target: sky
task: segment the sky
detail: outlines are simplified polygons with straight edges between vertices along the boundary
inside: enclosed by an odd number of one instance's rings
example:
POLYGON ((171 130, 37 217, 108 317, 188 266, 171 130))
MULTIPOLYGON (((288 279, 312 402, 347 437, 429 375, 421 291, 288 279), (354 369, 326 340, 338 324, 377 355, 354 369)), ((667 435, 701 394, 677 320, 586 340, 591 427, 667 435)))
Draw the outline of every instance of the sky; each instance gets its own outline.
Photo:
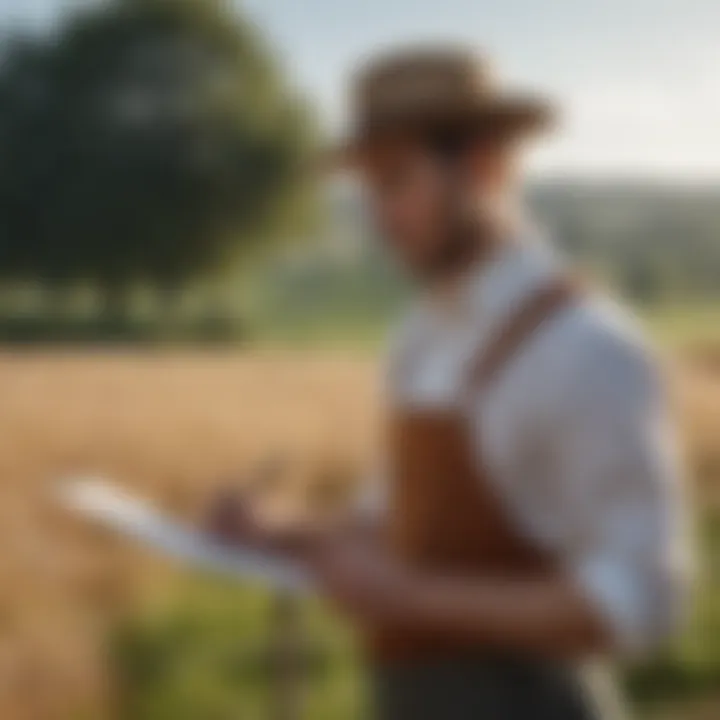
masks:
MULTIPOLYGON (((720 0, 227 0, 251 15, 280 51, 294 80, 318 102, 329 127, 341 131, 347 76, 360 59, 381 47, 419 40, 457 41, 475 45, 493 57, 499 74, 512 87, 544 92, 560 105, 563 121, 559 132, 536 149, 531 165, 538 174, 619 175, 693 181, 720 178, 720 0)), ((0 22, 51 23, 67 0, 0 0, 0 22)), ((68 0, 80 4, 89 0, 68 0)))

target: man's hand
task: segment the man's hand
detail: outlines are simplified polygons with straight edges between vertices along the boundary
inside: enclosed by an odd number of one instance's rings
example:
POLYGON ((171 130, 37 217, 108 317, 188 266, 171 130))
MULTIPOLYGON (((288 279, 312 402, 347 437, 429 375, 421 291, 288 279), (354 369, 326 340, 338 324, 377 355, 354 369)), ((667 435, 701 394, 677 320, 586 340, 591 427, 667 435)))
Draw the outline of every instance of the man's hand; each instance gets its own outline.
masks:
POLYGON ((208 533, 219 540, 231 544, 255 545, 260 546, 267 542, 266 531, 258 521, 255 510, 262 496, 277 489, 282 480, 287 467, 286 458, 277 453, 269 456, 242 479, 242 490, 238 489, 237 483, 230 484, 211 500, 204 526, 208 533))
POLYGON ((343 613, 347 614, 360 625, 377 625, 413 622, 414 614, 414 600, 418 597, 419 581, 409 570, 393 560, 378 545, 356 537, 344 537, 325 545, 314 554, 313 566, 320 589, 343 613))
POLYGON ((211 503, 204 524, 206 532, 218 541, 231 545, 238 545, 304 562, 313 556, 315 547, 325 543, 327 534, 323 529, 304 522, 278 526, 263 520, 252 495, 230 490, 219 493, 211 503))
POLYGON ((211 502, 204 525, 207 532, 217 540, 230 544, 240 544, 249 545, 256 544, 260 541, 262 532, 246 500, 241 493, 230 490, 226 490, 219 493, 211 502))

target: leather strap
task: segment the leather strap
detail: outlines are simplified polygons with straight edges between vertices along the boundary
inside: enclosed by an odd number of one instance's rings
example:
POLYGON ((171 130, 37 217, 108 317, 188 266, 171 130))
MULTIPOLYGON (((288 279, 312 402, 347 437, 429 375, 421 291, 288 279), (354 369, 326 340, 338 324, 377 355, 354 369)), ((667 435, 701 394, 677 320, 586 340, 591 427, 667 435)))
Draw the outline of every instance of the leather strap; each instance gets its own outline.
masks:
POLYGON ((525 343, 530 340, 543 325, 575 301, 580 294, 580 284, 576 277, 563 275, 556 278, 530 295, 502 326, 480 353, 470 369, 469 378, 470 386, 474 389, 483 389, 510 361, 525 343))

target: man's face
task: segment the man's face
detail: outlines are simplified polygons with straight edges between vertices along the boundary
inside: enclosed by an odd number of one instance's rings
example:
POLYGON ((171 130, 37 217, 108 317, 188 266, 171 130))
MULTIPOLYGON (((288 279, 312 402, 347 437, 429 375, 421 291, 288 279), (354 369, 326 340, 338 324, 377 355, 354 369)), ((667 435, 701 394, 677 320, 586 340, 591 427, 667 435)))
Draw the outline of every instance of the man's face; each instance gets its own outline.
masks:
POLYGON ((492 196, 502 190, 506 179, 502 171, 506 164, 495 148, 478 146, 469 150, 466 156, 450 162, 429 150, 420 142, 396 139, 385 147, 368 154, 361 168, 361 175, 371 216, 385 241, 411 273, 423 276, 431 273, 444 254, 450 236, 467 215, 470 207, 479 212, 492 196))
POLYGON ((430 266, 441 247, 448 218, 449 191, 448 174, 437 159, 419 144, 397 140, 390 146, 379 149, 368 156, 362 167, 362 178, 371 217, 386 243, 411 272, 422 274, 430 266))

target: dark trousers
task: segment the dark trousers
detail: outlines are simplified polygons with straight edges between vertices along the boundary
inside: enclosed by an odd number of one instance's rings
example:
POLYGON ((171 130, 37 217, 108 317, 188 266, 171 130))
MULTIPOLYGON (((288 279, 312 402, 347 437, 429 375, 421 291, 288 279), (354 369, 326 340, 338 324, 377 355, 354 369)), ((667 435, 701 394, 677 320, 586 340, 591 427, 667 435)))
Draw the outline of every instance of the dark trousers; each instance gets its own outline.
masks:
POLYGON ((389 665, 374 668, 374 708, 376 720, 614 720, 616 715, 602 710, 603 701, 578 672, 571 668, 542 663, 464 658, 457 660, 417 664, 410 666, 389 665))

